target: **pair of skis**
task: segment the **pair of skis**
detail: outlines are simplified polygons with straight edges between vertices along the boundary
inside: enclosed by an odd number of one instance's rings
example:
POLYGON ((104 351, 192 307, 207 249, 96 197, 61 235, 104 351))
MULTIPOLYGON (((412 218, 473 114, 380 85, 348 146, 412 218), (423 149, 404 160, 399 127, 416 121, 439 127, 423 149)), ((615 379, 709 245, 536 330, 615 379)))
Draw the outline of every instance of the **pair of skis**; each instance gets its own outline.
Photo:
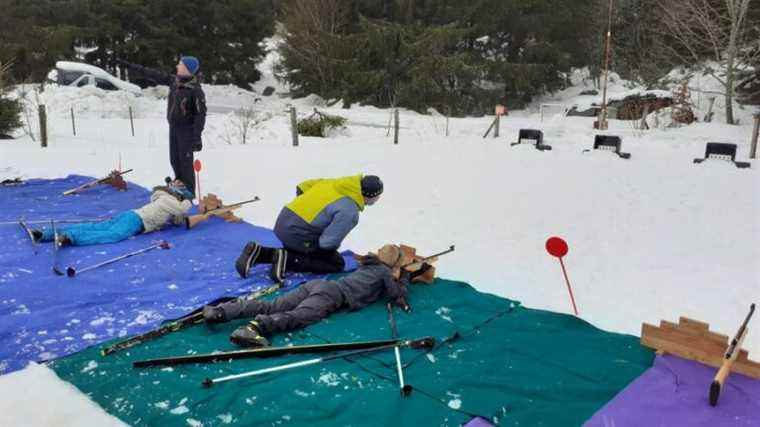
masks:
MULTIPOLYGON (((202 306, 187 315, 162 325, 157 328, 105 347, 101 351, 102 356, 106 356, 119 351, 136 346, 150 340, 156 339, 172 332, 178 331, 187 327, 203 322, 202 306)), ((248 300, 257 299, 272 294, 281 288, 281 282, 265 288, 264 288, 242 297, 241 298, 248 300)), ((209 303, 209 305, 215 305, 235 299, 231 297, 225 297, 209 303)))

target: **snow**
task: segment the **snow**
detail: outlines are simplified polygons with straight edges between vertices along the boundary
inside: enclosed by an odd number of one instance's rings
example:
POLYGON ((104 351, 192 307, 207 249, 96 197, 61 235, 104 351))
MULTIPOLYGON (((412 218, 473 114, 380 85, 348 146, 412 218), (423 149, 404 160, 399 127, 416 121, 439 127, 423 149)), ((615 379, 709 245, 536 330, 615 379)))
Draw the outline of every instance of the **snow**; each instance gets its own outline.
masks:
MULTIPOLYGON (((270 69, 278 57, 271 53, 260 67, 265 76, 248 92, 235 87, 204 85, 210 107, 202 153, 201 188, 231 202, 259 196, 263 202, 241 208, 236 213, 252 224, 272 227, 281 207, 293 198, 295 185, 306 178, 364 173, 381 175, 386 191, 379 202, 363 211, 359 225, 344 242, 344 247, 365 253, 391 241, 414 245, 421 254, 437 252, 455 243, 457 250, 439 261, 438 275, 469 282, 479 290, 521 301, 528 307, 573 313, 559 263, 544 250, 545 239, 556 234, 567 240, 571 249, 564 260, 581 317, 602 329, 639 335, 642 322, 654 323, 686 316, 708 322, 713 330, 732 336, 760 291, 760 165, 741 170, 719 160, 693 165, 691 159, 703 156, 705 142, 731 142, 739 145, 738 161, 748 159, 752 108, 735 108, 740 126, 724 125, 721 99, 716 100, 714 121, 671 129, 636 130, 630 122, 611 120, 609 133, 623 137, 623 150, 633 156, 625 161, 608 152, 583 153, 594 141, 593 118, 555 117, 541 122, 537 111, 540 103, 578 104, 589 98, 578 94, 592 87, 580 71, 572 76, 576 86, 538 100, 525 111, 513 111, 501 120, 501 138, 481 138, 493 117, 450 119, 448 138, 445 116, 423 115, 401 109, 399 146, 386 136, 391 111, 367 106, 319 107, 320 111, 348 118, 347 130, 329 139, 300 137, 301 146, 292 148, 287 108, 293 104, 301 117, 311 114, 319 98, 292 99, 284 96, 289 90, 275 79, 270 69), (540 152, 527 144, 511 147, 520 128, 542 129, 551 151, 540 152), (252 107, 257 117, 250 125, 247 145, 242 145, 237 110, 252 107), (267 85, 277 89, 271 97, 260 95, 267 85)), ((50 87, 39 97, 50 107, 49 148, 42 149, 21 132, 17 140, 0 143, 0 177, 57 178, 72 173, 100 176, 120 164, 134 170, 129 179, 150 188, 170 174, 164 92, 160 89, 146 90, 141 97, 96 90, 50 87), (135 136, 131 136, 127 105, 136 107, 135 136), (71 134, 70 107, 77 115, 77 136, 71 134)), ((37 387, 65 387, 44 367, 31 367, 0 379, 0 395, 15 396, 13 381, 29 381, 37 387)), ((36 417, 70 417, 68 399, 85 399, 73 391, 36 417)), ((760 334, 751 327, 744 344, 753 359, 760 359, 760 334)), ((1 425, 17 425, 25 414, 23 405, 12 405, 0 417, 12 417, 1 425)), ((612 74, 610 96, 636 89, 612 74)), ((317 381, 337 387, 341 377, 327 371, 317 381)), ((702 118, 707 96, 692 93, 702 118)), ((99 409, 78 407, 84 420, 99 409)), ((132 321, 140 323, 156 316, 148 311, 132 321)), ((708 88, 706 76, 693 83, 708 88)), ((21 307, 15 314, 34 315, 21 307)), ((453 316, 442 308, 439 316, 453 316)))
POLYGON ((84 63, 65 61, 58 61, 56 64, 56 69, 70 71, 79 71, 108 81, 121 90, 139 94, 141 90, 139 86, 123 80, 118 79, 99 67, 84 63))
POLYGON ((113 427, 126 425, 107 413, 73 386, 59 379, 53 371, 42 365, 31 363, 23 370, 0 376, 0 426, 49 426, 74 427, 84 426, 113 427))

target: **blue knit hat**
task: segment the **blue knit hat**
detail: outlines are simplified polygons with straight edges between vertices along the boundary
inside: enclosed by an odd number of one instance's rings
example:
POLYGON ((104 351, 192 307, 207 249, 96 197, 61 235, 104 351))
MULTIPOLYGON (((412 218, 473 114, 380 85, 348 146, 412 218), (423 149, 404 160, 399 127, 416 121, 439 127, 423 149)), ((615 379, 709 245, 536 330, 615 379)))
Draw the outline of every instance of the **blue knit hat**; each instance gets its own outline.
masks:
POLYGON ((185 66, 192 75, 195 75, 198 71, 200 67, 200 62, 196 57, 192 56, 183 56, 180 60, 185 66))

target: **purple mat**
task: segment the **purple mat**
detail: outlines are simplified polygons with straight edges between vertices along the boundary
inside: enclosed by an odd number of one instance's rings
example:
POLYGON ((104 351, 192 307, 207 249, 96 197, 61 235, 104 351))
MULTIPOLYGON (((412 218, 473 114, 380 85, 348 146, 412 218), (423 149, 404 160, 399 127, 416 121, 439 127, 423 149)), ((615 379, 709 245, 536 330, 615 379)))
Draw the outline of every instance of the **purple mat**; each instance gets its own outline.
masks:
POLYGON ((721 393, 717 407, 711 407, 708 402, 708 391, 716 370, 702 364, 672 356, 657 356, 653 366, 621 392, 611 401, 596 413, 584 426, 589 427, 690 426, 719 427, 726 426, 737 427, 760 426, 760 381, 738 374, 731 374, 721 393))
POLYGON ((464 425, 464 427, 493 427, 493 424, 481 417, 476 417, 474 418, 464 425))

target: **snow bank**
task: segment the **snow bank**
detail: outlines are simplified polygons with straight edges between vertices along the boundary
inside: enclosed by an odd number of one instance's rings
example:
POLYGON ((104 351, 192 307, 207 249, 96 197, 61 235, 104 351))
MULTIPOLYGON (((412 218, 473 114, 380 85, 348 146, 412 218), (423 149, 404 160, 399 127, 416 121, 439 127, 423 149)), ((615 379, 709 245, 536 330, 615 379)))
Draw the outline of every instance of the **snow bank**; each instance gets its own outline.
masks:
POLYGON ((73 386, 59 379, 53 371, 42 365, 31 363, 23 370, 0 376, 0 390, 2 394, 0 401, 0 426, 28 426, 92 427, 126 426, 121 421, 107 413, 73 386))

